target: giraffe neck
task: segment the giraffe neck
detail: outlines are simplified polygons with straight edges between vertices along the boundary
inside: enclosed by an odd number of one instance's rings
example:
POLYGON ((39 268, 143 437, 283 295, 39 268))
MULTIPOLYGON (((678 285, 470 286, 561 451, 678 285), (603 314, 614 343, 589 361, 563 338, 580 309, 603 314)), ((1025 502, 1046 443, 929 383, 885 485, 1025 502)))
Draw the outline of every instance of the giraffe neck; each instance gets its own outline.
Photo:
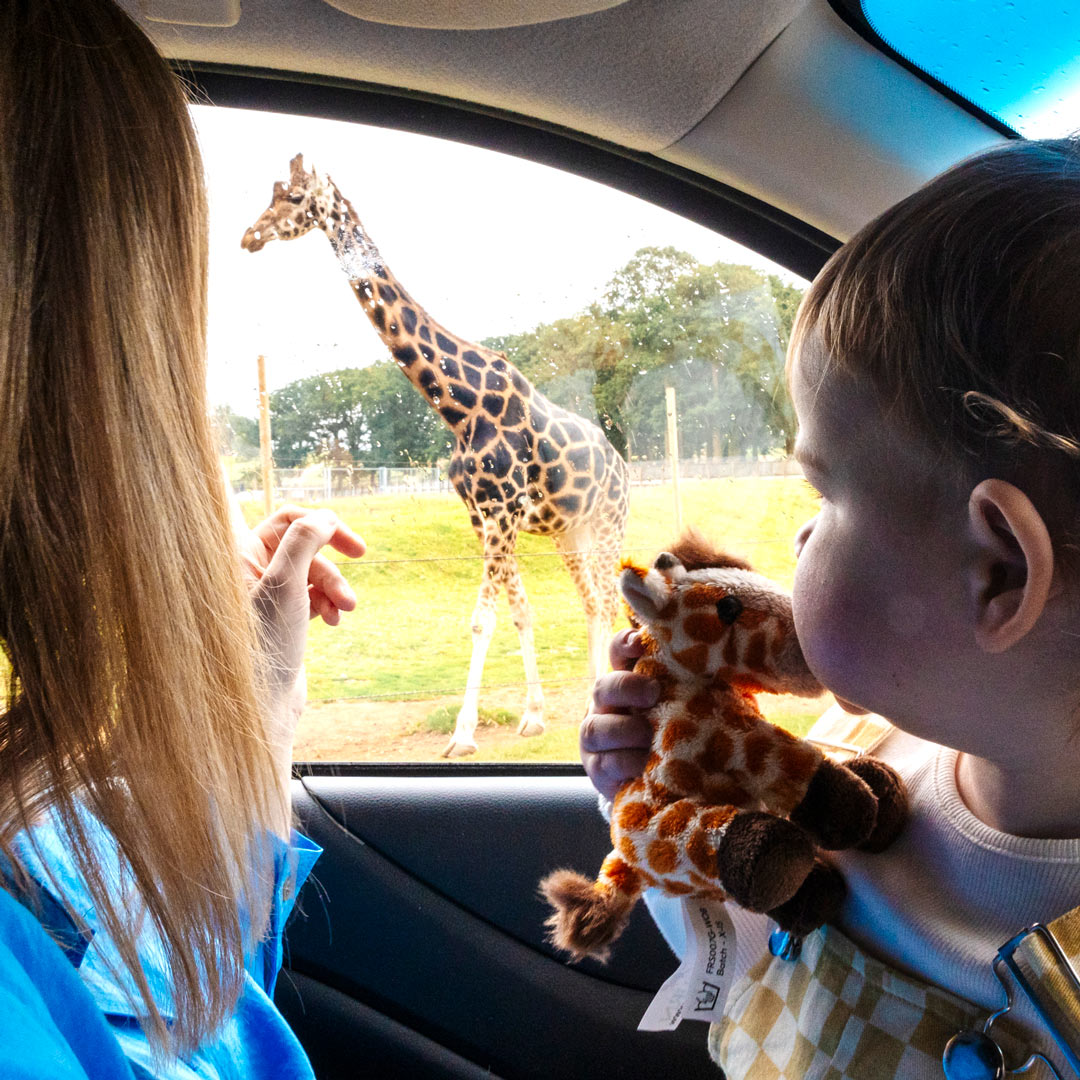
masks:
POLYGON ((466 437, 485 391, 502 392, 510 381, 525 398, 531 396, 531 387, 502 355, 452 334, 415 302, 386 265, 349 201, 334 187, 334 211, 318 223, 328 237, 338 259, 368 319, 405 375, 429 402, 443 421, 459 437, 466 437))

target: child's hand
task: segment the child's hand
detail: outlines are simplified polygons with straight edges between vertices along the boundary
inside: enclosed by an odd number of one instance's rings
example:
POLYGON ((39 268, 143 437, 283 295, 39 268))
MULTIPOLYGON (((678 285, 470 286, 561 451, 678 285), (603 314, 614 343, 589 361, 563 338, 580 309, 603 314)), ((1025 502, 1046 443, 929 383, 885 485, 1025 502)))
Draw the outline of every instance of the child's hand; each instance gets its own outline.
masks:
POLYGON ((357 599, 339 569, 319 551, 328 545, 352 559, 365 554, 364 541, 328 510, 311 511, 295 506, 285 506, 237 537, 246 578, 258 618, 260 633, 269 662, 272 738, 283 761, 291 760, 292 735, 306 696, 303 675, 303 660, 309 620, 320 615, 327 624, 337 625, 342 612, 354 609, 357 599))
POLYGON ((652 730, 641 710, 651 707, 658 699, 660 687, 654 680, 629 670, 644 652, 639 631, 625 630, 615 636, 610 644, 609 656, 613 671, 599 678, 594 686, 592 708, 581 724, 579 742, 581 760, 591 783, 606 799, 613 799, 620 785, 643 774, 652 738, 652 730))

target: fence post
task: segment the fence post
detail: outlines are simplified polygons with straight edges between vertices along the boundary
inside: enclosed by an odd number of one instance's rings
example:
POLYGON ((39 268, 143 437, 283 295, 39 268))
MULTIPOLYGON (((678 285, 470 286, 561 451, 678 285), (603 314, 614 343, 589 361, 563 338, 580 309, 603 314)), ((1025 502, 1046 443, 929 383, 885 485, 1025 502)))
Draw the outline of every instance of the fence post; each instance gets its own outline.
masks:
POLYGON ((272 460, 270 426, 265 368, 265 358, 261 353, 258 357, 258 380, 260 431, 260 444, 265 510, 266 517, 273 512, 273 495, 272 460))
POLYGON ((666 389, 666 403, 668 450, 671 464, 674 499, 675 532, 677 536, 682 534, 681 505, 679 486, 679 455, 675 388, 669 385, 666 389))

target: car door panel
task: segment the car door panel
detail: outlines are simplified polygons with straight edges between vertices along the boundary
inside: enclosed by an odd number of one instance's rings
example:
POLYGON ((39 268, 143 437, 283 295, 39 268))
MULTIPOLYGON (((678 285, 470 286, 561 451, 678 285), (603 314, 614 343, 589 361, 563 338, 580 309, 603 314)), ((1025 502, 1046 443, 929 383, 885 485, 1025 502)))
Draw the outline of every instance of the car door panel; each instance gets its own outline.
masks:
POLYGON ((595 872, 608 849, 607 829, 597 811, 595 794, 584 777, 546 774, 491 775, 452 767, 422 775, 310 775, 294 782, 294 804, 301 829, 324 848, 287 932, 288 968, 279 982, 278 1002, 311 1053, 321 1077, 355 1076, 362 1061, 373 1076, 471 1076, 471 1066, 507 1080, 559 1076, 717 1075, 705 1052, 705 1026, 688 1022, 672 1033, 638 1033, 635 1027, 656 989, 677 964, 640 905, 608 964, 569 965, 545 941, 546 909, 535 888, 541 876, 562 865, 595 872))

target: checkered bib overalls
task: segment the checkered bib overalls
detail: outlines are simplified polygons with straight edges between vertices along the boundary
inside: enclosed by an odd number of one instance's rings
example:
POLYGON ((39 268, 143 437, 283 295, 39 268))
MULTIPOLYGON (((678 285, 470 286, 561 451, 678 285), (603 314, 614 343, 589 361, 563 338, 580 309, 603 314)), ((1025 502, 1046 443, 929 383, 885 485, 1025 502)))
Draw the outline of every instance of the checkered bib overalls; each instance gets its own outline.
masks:
MULTIPOLYGON (((835 929, 826 927, 805 938, 799 959, 793 962, 767 955, 732 988, 724 1019, 710 1027, 709 1053, 732 1080, 942 1080, 942 1054, 949 1039, 963 1029, 983 1026, 988 1010, 894 970, 865 953, 835 929)), ((1021 1055, 1022 1044, 1002 1018, 994 1027, 995 1038, 1012 1061, 1021 1055)))
MULTIPOLYGON (((942 1054, 949 1039, 962 1029, 982 1026, 987 1010, 895 970, 866 954, 835 928, 825 927, 806 937, 796 962, 766 955, 732 988, 723 1020, 710 1027, 709 1052, 730 1080, 942 1080, 942 1054)), ((808 735, 840 760, 874 747, 890 729, 880 717, 840 716, 833 710, 808 735)), ((993 1029, 1003 1050, 1020 1054, 1020 1041, 1003 1018, 993 1029)))

